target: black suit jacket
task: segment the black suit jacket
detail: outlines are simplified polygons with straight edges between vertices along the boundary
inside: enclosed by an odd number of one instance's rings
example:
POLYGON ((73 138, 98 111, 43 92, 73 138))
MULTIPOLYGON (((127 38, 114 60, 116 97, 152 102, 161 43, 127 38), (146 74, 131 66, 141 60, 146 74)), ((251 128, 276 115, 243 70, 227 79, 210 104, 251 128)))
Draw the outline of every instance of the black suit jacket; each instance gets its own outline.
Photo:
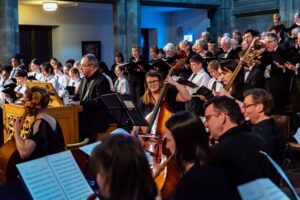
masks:
POLYGON ((258 178, 265 177, 270 177, 270 165, 264 155, 259 152, 260 150, 268 152, 267 142, 260 136, 256 134, 247 131, 243 128, 238 126, 231 129, 226 132, 219 138, 219 143, 212 147, 212 152, 217 161, 221 164, 228 179, 232 190, 236 192, 236 187, 241 184, 251 181, 258 178))
POLYGON ((97 71, 90 77, 84 77, 81 81, 80 85, 77 92, 72 99, 75 101, 80 101, 80 105, 83 107, 83 111, 79 113, 79 129, 81 140, 85 137, 90 137, 88 138, 93 139, 93 135, 97 133, 105 131, 108 127, 109 123, 109 112, 107 108, 102 101, 100 96, 104 94, 110 93, 110 87, 109 82, 101 72, 97 71), (87 98, 85 96, 88 91, 87 98))
MULTIPOLYGON (((247 77, 246 81, 244 81, 243 90, 244 91, 255 88, 260 88, 264 89, 265 87, 265 80, 264 73, 259 67, 255 65, 249 73, 248 77, 247 77)), ((242 75, 243 81, 244 79, 245 73, 245 69, 243 69, 243 77, 242 75)))

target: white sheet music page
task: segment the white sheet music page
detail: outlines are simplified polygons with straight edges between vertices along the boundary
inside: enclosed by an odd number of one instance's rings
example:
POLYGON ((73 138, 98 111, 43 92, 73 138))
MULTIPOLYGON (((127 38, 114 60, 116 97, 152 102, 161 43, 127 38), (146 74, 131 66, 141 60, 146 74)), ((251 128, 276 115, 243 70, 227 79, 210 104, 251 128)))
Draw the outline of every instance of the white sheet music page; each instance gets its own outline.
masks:
POLYGON ((300 128, 298 128, 297 131, 293 136, 296 140, 299 145, 300 143, 300 128))
POLYGON ((248 183, 243 184, 238 186, 238 190, 242 199, 245 200, 289 200, 285 193, 282 192, 270 179, 266 178, 260 178, 262 179, 257 179, 248 183))
POLYGON ((93 190, 91 189, 77 164, 70 151, 66 151, 64 152, 47 156, 47 159, 55 175, 67 197, 67 199, 74 200, 79 200, 86 199, 89 195, 93 194, 93 190))
POLYGON ((38 159, 19 164, 17 164, 17 167, 28 190, 32 197, 32 199, 38 200, 51 199, 63 200, 67 199, 52 171, 52 170, 48 164, 47 160, 45 158, 41 158, 39 159, 38 159))

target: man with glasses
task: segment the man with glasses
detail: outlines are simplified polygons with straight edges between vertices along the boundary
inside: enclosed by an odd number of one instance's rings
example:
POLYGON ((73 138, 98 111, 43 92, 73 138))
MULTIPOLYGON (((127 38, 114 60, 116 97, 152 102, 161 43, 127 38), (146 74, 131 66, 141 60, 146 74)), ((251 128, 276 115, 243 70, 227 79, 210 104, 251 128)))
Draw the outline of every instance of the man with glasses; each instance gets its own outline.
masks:
POLYGON ((267 145, 265 140, 260 136, 247 131, 244 127, 240 125, 243 119, 243 117, 239 105, 231 98, 224 96, 216 96, 206 102, 205 107, 205 125, 208 129, 212 137, 219 142, 212 147, 212 152, 218 163, 222 166, 229 181, 231 189, 238 195, 236 190, 236 186, 253 180, 258 178, 270 176, 270 170, 268 161, 265 158, 259 151, 263 151, 267 152, 267 145))
POLYGON ((264 75, 266 79, 266 89, 271 93, 274 98, 274 112, 278 114, 282 114, 287 103, 287 98, 286 98, 289 94, 289 86, 291 74, 289 70, 288 71, 284 65, 286 62, 286 52, 282 50, 278 43, 278 38, 276 34, 272 33, 268 33, 265 39, 267 50, 264 62, 261 66, 265 69, 264 71, 264 75))
POLYGON ((268 145, 270 151, 270 155, 277 163, 277 164, 281 165, 283 161, 285 150, 285 143, 282 132, 274 123, 273 118, 271 118, 271 113, 273 105, 273 98, 270 93, 265 90, 256 88, 249 90, 244 93, 244 102, 243 113, 246 119, 247 117, 251 124, 251 129, 254 133, 258 134, 263 137, 266 141, 268 145))
POLYGON ((92 141, 95 139, 95 134, 103 132, 108 128, 109 122, 109 112, 99 96, 106 94, 110 92, 110 86, 109 82, 103 74, 99 70, 98 66, 98 62, 96 58, 93 54, 88 54, 83 56, 81 60, 81 65, 80 69, 85 77, 82 79, 77 92, 72 99, 75 101, 79 101, 81 106, 83 107, 83 111, 79 113, 79 131, 81 140, 87 137, 92 141))

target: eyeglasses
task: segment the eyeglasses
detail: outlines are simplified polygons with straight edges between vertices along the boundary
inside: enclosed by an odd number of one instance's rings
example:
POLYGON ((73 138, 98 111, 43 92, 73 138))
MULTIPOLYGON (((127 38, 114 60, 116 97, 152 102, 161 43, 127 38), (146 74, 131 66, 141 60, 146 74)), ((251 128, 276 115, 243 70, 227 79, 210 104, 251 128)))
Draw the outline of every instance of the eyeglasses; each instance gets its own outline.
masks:
POLYGON ((215 116, 215 117, 220 115, 220 113, 214 113, 216 114, 207 115, 203 116, 205 117, 205 122, 208 122, 211 118, 211 117, 215 116))
POLYGON ((269 43, 269 44, 277 40, 269 40, 265 42, 268 43, 269 43))
POLYGON ((156 84, 160 81, 158 80, 153 80, 155 81, 151 81, 147 82, 148 85, 155 84, 156 84))
POLYGON ((92 64, 81 64, 81 67, 85 68, 86 67, 90 66, 92 64))
POLYGON ((257 103, 247 104, 244 103, 243 108, 246 109, 247 109, 252 106, 257 105, 257 103))

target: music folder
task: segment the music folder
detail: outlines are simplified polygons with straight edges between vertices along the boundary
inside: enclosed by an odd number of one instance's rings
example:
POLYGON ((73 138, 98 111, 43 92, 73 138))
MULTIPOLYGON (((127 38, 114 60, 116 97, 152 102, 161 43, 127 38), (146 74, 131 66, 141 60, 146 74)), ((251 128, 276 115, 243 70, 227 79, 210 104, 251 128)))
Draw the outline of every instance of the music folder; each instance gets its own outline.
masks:
POLYGON ((134 103, 130 95, 123 95, 116 93, 113 93, 109 94, 101 95, 102 100, 109 110, 114 118, 116 122, 119 126, 147 126, 149 125, 142 113, 139 109, 134 103))
POLYGON ((65 151, 63 152, 50 155, 44 157, 19 164, 17 164, 17 168, 19 171, 22 179, 21 179, 30 195, 34 200, 54 199, 59 199, 78 200, 87 199, 93 192, 87 181, 80 170, 71 152, 69 151, 65 151))

